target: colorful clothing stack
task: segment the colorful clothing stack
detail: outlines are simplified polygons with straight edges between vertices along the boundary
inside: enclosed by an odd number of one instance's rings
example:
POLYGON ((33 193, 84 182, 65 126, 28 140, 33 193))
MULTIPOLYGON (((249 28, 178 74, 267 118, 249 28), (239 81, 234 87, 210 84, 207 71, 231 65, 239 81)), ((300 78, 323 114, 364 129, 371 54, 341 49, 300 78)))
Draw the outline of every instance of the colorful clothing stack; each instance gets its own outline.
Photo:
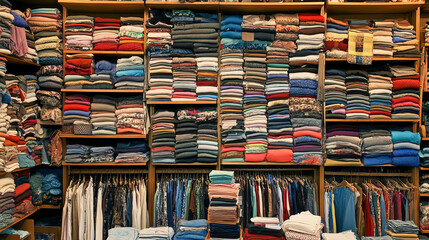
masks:
POLYGON ((32 202, 32 191, 30 187, 29 178, 26 176, 20 176, 15 179, 15 195, 14 199, 15 203, 15 211, 13 215, 14 218, 22 218, 26 215, 34 210, 35 210, 35 208, 32 202))
POLYGON ((21 121, 22 128, 24 132, 24 139, 26 143, 26 147, 28 154, 24 153, 18 156, 19 163, 21 168, 33 166, 37 163, 41 163, 40 155, 36 154, 36 150, 41 148, 40 143, 37 139, 37 119, 39 115, 40 109, 39 105, 37 103, 36 91, 38 87, 37 82, 37 77, 33 75, 26 75, 22 76, 17 76, 23 80, 20 81, 25 81, 26 87, 26 96, 23 102, 24 115, 22 116, 21 121))
POLYGON ((267 217, 255 217, 251 219, 251 222, 245 230, 244 234, 243 239, 248 240, 257 240, 261 239, 274 240, 280 240, 284 239, 284 234, 281 228, 281 226, 278 218, 272 217, 273 218, 267 217))
POLYGON ((0 175, 1 188, 0 195, 0 199, 3 204, 2 208, 0 210, 0 227, 4 228, 5 227, 10 224, 14 222, 16 220, 12 217, 15 211, 15 202, 14 198, 15 194, 15 185, 13 176, 10 174, 6 174, 1 176, 0 175))
POLYGON ((89 123, 91 111, 90 112, 92 98, 91 97, 80 94, 73 94, 67 96, 65 102, 64 109, 63 107, 64 113, 64 125, 73 125, 75 121, 86 122, 84 123, 89 123))
POLYGON ((218 149, 217 126, 217 113, 216 109, 210 108, 204 108, 202 109, 198 109, 197 112, 196 120, 198 128, 197 137, 198 151, 197 162, 210 163, 217 162, 218 156, 218 149))
POLYGON ((213 170, 209 173, 210 183, 208 189, 208 193, 210 201, 210 205, 208 209, 208 216, 207 220, 210 224, 210 238, 236 239, 240 239, 240 226, 238 216, 238 196, 240 189, 240 184, 234 182, 234 172, 213 170))
POLYGON ((115 152, 117 155, 115 161, 115 162, 124 163, 132 163, 147 162, 149 159, 150 153, 150 149, 146 141, 140 140, 131 140, 133 141, 119 142, 118 142, 116 147, 115 152))
POLYGON ((77 15, 79 16, 68 16, 65 23, 65 34, 66 44, 65 46, 67 50, 92 50, 93 46, 92 45, 93 36, 92 36, 94 24, 94 18, 89 16, 77 15))
POLYGON ((347 100, 346 85, 346 74, 343 70, 339 69, 325 69, 325 104, 326 118, 331 119, 345 119, 346 117, 347 100))
POLYGON ((319 58, 319 51, 323 50, 324 46, 325 32, 326 27, 325 23, 325 19, 322 15, 307 13, 299 13, 299 19, 300 23, 299 30, 299 39, 296 41, 297 45, 297 50, 295 54, 290 58, 291 65, 297 66, 311 62, 310 63, 318 62, 319 58))
POLYGON ((174 57, 172 62, 173 76, 173 85, 174 91, 172 95, 172 101, 192 101, 196 100, 196 74, 197 64, 195 58, 191 57, 174 57))
POLYGON ((197 65, 197 86, 196 90, 197 96, 197 100, 209 101, 213 101, 217 100, 218 96, 217 78, 218 66, 218 57, 196 57, 197 65))
POLYGON ((287 239, 304 239, 321 240, 321 234, 324 224, 321 223, 321 217, 314 215, 307 211, 308 212, 302 212, 298 214, 292 216, 287 220, 282 223, 282 229, 287 239))
POLYGON ((65 84, 65 88, 71 88, 75 89, 84 88, 92 88, 92 82, 88 80, 90 80, 90 76, 94 70, 92 64, 93 63, 92 58, 93 58, 92 54, 78 54, 74 55, 66 55, 65 74, 65 79, 64 77, 65 84))
POLYGON ((0 76, 3 77, 5 76, 3 75, 5 75, 7 71, 7 67, 6 65, 8 61, 6 58, 2 57, 0 57, 0 76))
POLYGON ((207 221, 204 219, 198 219, 200 220, 180 221, 179 223, 179 227, 174 237, 174 240, 184 240, 188 239, 201 240, 205 240, 208 232, 208 228, 207 221))
POLYGON ((348 36, 348 22, 338 20, 328 17, 327 20, 327 32, 325 37, 326 57, 329 58, 346 59, 347 55, 348 43, 347 44, 348 36))
POLYGON ((105 89, 110 89, 114 88, 113 83, 115 79, 116 65, 116 64, 110 62, 105 60, 100 60, 102 61, 98 61, 95 65, 95 73, 90 76, 91 85, 84 85, 84 88, 105 89))
POLYGON ((117 122, 117 134, 127 133, 148 134, 150 123, 147 107, 143 100, 142 96, 134 96, 130 97, 125 97, 117 98, 117 106, 116 110, 117 122))
POLYGON ((380 119, 378 118, 391 119, 392 103, 392 90, 393 86, 392 81, 392 75, 388 67, 380 67, 372 70, 368 72, 369 82, 370 111, 370 119, 380 119))
MULTIPOLYGON (((13 19, 10 31, 10 37, 11 35, 9 47, 12 54, 18 57, 26 59, 25 57, 29 51, 28 43, 27 42, 26 29, 28 29, 29 28, 27 22, 23 19, 27 17, 20 11, 18 10, 14 10, 9 13, 13 15, 13 19)), ((34 60, 37 60, 37 56, 36 56, 34 60)), ((34 37, 33 40, 34 42, 34 37)), ((33 58, 35 57, 30 57, 33 58)))
POLYGON ((391 66, 390 69, 393 75, 392 82, 393 80, 393 88, 392 111, 392 119, 418 119, 420 110, 420 77, 413 67, 405 66, 391 66))
POLYGON ((374 27, 372 31, 373 31, 373 54, 374 56, 385 57, 392 57, 393 55, 393 45, 392 30, 394 26, 394 22, 389 20, 384 20, 386 21, 374 21, 373 23, 374 27))
POLYGON ((22 155, 22 146, 26 143, 19 138, 22 136, 23 131, 20 125, 21 121, 21 111, 20 111, 22 102, 25 98, 25 86, 22 85, 19 78, 12 74, 6 74, 5 77, 6 82, 6 86, 8 89, 11 97, 11 101, 7 107, 7 113, 9 118, 10 118, 9 122, 10 124, 7 130, 7 135, 9 135, 6 139, 10 141, 5 141, 5 161, 6 159, 5 170, 7 172, 11 172, 19 167, 18 155, 22 155))
POLYGON ((198 145, 197 141, 198 129, 196 120, 197 116, 197 111, 193 108, 187 108, 178 110, 177 114, 176 135, 176 145, 175 147, 176 163, 189 163, 196 162, 198 157, 198 145))
MULTIPOLYGON (((42 89, 37 90, 36 95, 39 101, 42 106, 40 114, 41 120, 45 121, 49 121, 57 123, 62 123, 62 113, 61 109, 62 105, 62 96, 61 92, 57 90, 53 91, 54 90, 46 89, 42 88, 42 89)), ((63 77, 63 70, 62 65, 48 65, 43 67, 35 74, 39 78, 48 76, 54 78, 52 79, 57 79, 63 77)))
POLYGON ((119 35, 120 39, 118 49, 120 51, 139 51, 144 52, 144 19, 139 17, 121 17, 121 25, 119 35))
POLYGON ((117 89, 144 89, 144 82, 145 78, 143 60, 141 57, 133 56, 129 58, 121 58, 117 60, 116 69, 116 75, 115 80, 116 78, 115 87, 117 89))
POLYGON ((411 131, 391 130, 391 133, 393 145, 393 165, 398 166, 406 166, 419 167, 419 157, 418 153, 420 149, 420 145, 421 139, 419 133, 412 133, 411 131))
POLYGON ((359 136, 362 138, 362 151, 363 157, 362 162, 363 160, 364 165, 375 165, 392 164, 392 157, 393 147, 392 136, 390 131, 381 128, 361 127, 359 136))
POLYGON ((119 31, 121 24, 121 20, 117 19, 105 18, 96 17, 94 21, 94 25, 93 40, 92 39, 93 46, 93 50, 114 51, 118 50, 119 38, 118 40, 119 35, 119 31))
POLYGON ((169 14, 167 12, 150 9, 150 17, 146 25, 148 34, 147 39, 147 44, 149 60, 148 74, 149 78, 148 84, 150 89, 146 93, 146 98, 150 100, 159 100, 170 101, 172 96, 173 90, 172 59, 170 55, 171 49, 171 34, 170 34, 172 26, 170 22, 169 14))
POLYGON ((88 162, 88 161, 90 157, 90 150, 91 146, 89 146, 78 144, 67 144, 67 148, 66 153, 64 159, 65 162, 69 163, 73 163, 88 162))
POLYGON ((9 50, 11 34, 12 22, 14 20, 14 16, 9 12, 11 12, 12 4, 11 4, 7 2, 1 2, 0 4, 1 8, 0 13, 1 11, 0 22, 2 23, 1 26, 3 31, 0 35, 0 53, 8 55, 12 54, 11 53, 10 48, 9 50))
POLYGON ((155 114, 151 115, 152 129, 152 161, 155 163, 175 163, 175 148, 176 144, 175 123, 175 112, 170 111, 166 110, 158 110, 155 114))
POLYGON ((407 20, 396 20, 393 29, 393 57, 412 57, 419 58, 420 54, 418 48, 418 41, 416 38, 416 31, 414 30, 414 26, 410 24, 407 20))
POLYGON ((347 100, 346 119, 365 119, 369 118, 370 112, 370 101, 368 89, 368 72, 361 70, 346 70, 346 84, 347 100))
POLYGON ((324 166, 361 166, 362 146, 361 140, 359 137, 359 131, 357 126, 349 125, 329 125, 326 129, 326 148, 327 158, 324 166))
POLYGON ((91 105, 90 123, 92 124, 92 135, 116 135, 116 122, 117 121, 115 113, 116 109, 116 102, 115 98, 105 95, 95 95, 92 100, 91 105))
POLYGON ((31 16, 28 20, 28 23, 32 32, 33 32, 36 40, 35 44, 38 57, 41 65, 62 65, 62 18, 61 14, 59 10, 55 8, 41 8, 37 9, 31 9, 31 16))

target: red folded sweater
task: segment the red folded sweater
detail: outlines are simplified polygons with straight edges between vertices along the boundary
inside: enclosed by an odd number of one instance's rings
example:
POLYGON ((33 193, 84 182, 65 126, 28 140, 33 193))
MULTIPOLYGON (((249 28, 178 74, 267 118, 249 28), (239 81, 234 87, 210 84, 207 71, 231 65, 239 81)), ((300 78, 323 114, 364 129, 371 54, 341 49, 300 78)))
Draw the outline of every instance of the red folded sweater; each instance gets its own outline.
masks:
POLYGON ((319 22, 324 23, 325 19, 324 17, 318 14, 308 13, 299 13, 298 15, 301 22, 311 21, 315 21, 319 22))
POLYGON ((92 59, 77 58, 75 59, 68 59, 65 61, 69 64, 82 68, 90 68, 92 64, 92 59))
POLYGON ((76 104, 65 104, 64 107, 64 111, 71 110, 90 111, 88 110, 90 110, 90 106, 86 105, 76 104))
POLYGON ((292 162, 293 156, 293 151, 290 149, 268 149, 267 151, 267 155, 266 157, 267 161, 272 162, 292 162))
POLYGON ((290 95, 287 91, 286 93, 270 94, 265 97, 268 99, 277 99, 275 98, 284 99, 289 98, 290 95))
POLYGON ((347 51, 348 47, 348 45, 346 41, 327 41, 325 42, 326 50, 330 50, 336 48, 342 51, 347 51))
POLYGON ((135 43, 127 43, 125 44, 121 44, 118 46, 118 50, 121 51, 144 51, 144 47, 143 44, 135 43))
POLYGON ((405 102, 412 102, 418 104, 420 103, 419 99, 414 97, 409 96, 405 96, 405 97, 396 98, 392 99, 392 104, 395 104, 405 102))
POLYGON ((20 185, 15 187, 15 197, 17 197, 23 194, 23 193, 29 189, 30 189, 30 184, 28 183, 24 183, 20 185))
POLYGON ((419 89, 420 87, 420 81, 418 80, 406 79, 402 79, 404 80, 394 80, 393 83, 393 90, 410 89, 419 89))
POLYGON ((121 20, 119 19, 110 18, 106 18, 96 17, 94 20, 95 23, 114 23, 121 24, 121 20))
POLYGON ((116 51, 118 46, 118 43, 114 42, 100 42, 102 43, 98 43, 94 44, 93 50, 112 51, 116 51))
POLYGON ((370 115, 382 115, 389 116, 390 118, 391 114, 390 112, 375 110, 370 110, 370 115))

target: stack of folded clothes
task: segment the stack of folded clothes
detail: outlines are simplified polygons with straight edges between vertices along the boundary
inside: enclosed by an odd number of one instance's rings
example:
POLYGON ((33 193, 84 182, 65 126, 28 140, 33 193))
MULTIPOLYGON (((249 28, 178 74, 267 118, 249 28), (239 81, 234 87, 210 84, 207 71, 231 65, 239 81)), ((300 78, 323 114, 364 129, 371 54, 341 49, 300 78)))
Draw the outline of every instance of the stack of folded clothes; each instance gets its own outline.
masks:
POLYGON ((116 109, 116 102, 115 98, 105 95, 95 95, 92 100, 91 105, 90 123, 92 124, 92 135, 116 135, 116 117, 115 113, 116 109))
POLYGON ((117 89, 143 89, 144 85, 145 76, 144 71, 143 59, 137 56, 133 56, 129 58, 121 58, 117 60, 116 69, 116 78, 115 87, 117 89))
POLYGON ((10 48, 9 50, 11 34, 12 23, 14 19, 14 16, 9 12, 11 12, 12 4, 6 1, 4 1, 0 3, 0 10, 1 14, 0 18, 1 26, 3 31, 0 35, 0 53, 10 55, 11 53, 10 48))
POLYGON ((54 91, 59 92, 61 89, 63 85, 63 78, 57 75, 45 75, 43 76, 39 76, 38 79, 38 84, 40 88, 54 91))
POLYGON ((90 157, 90 146, 83 145, 79 144, 67 144, 67 148, 66 153, 64 159, 65 162, 69 163, 73 163, 88 162, 88 160, 90 157))
POLYGON ((392 111, 392 119, 414 119, 419 118, 420 104, 420 96, 419 92, 420 86, 420 77, 413 67, 405 66, 391 66, 390 69, 393 75, 392 82, 393 80, 393 88, 392 111))
POLYGON ((121 25, 119 33, 119 38, 120 36, 119 42, 118 51, 137 51, 144 52, 144 19, 140 17, 121 17, 120 22, 121 20, 121 25))
POLYGON ((90 112, 92 98, 91 97, 80 94, 73 94, 67 96, 65 102, 64 109, 63 107, 64 113, 64 125, 72 125, 76 121, 80 121, 89 122, 90 118, 91 110, 90 112))
POLYGON ((118 48, 119 41, 118 36, 121 24, 121 19, 104 18, 96 17, 94 21, 94 25, 93 40, 92 39, 93 46, 93 50, 116 51, 118 48))
MULTIPOLYGON (((36 95, 38 99, 41 106, 40 118, 44 121, 49 121, 57 123, 62 123, 62 113, 61 109, 62 103, 62 96, 61 92, 57 91, 45 90, 43 88, 36 91, 36 95)), ((35 75, 39 77, 48 76, 53 76, 62 77, 63 73, 62 65, 48 65, 42 67, 35 75)))
POLYGON ((328 58, 347 59, 348 39, 348 22, 338 20, 328 17, 327 20, 327 32, 325 37, 326 57, 328 58))
POLYGON ((91 85, 84 85, 84 88, 105 89, 112 89, 113 87, 113 81, 114 83, 116 69, 115 68, 116 64, 110 62, 105 60, 100 60, 102 61, 98 61, 95 65, 95 73, 90 76, 91 85))
POLYGON ((210 224, 210 238, 239 239, 240 237, 240 226, 238 216, 238 196, 240 189, 240 184, 234 182, 234 172, 230 171, 222 171, 214 170, 209 173, 210 183, 208 190, 210 205, 208 209, 208 221, 210 224))
MULTIPOLYGON (((321 232, 324 226, 321 222, 321 216, 312 215, 308 210, 292 216, 287 220, 283 222, 281 227, 287 239, 315 239, 313 240, 321 239, 321 232)), ((337 238, 340 239, 350 239, 348 238, 337 238)))
POLYGON ((344 70, 340 69, 325 69, 325 104, 326 118, 331 119, 345 119, 346 117, 347 100, 346 87, 346 74, 344 70))
MULTIPOLYGON (((322 239, 325 240, 334 240, 341 239, 354 240, 358 240, 354 232, 350 230, 349 230, 338 233, 322 233, 322 239)), ((390 240, 388 237, 387 240, 390 240)), ((363 240, 363 239, 364 238, 360 239, 363 240)))
POLYGON ((26 83, 26 97, 23 102, 23 106, 24 114, 21 119, 21 123, 24 134, 24 138, 29 155, 23 153, 24 158, 22 159, 19 158, 20 166, 25 165, 31 166, 35 163, 30 159, 28 157, 32 156, 34 160, 40 161, 40 156, 36 155, 33 150, 38 147, 40 142, 37 141, 36 137, 36 128, 37 120, 40 111, 40 107, 37 102, 36 91, 38 87, 37 82, 37 77, 34 75, 23 75, 26 83))
POLYGON ((429 167, 429 148, 427 147, 423 148, 423 149, 419 151, 420 162, 420 166, 425 167, 429 167))
POLYGON ((57 205, 61 203, 62 201, 62 184, 60 180, 62 179, 61 176, 62 172, 55 169, 56 170, 52 170, 48 169, 50 170, 44 171, 42 182, 42 188, 41 188, 43 195, 43 203, 53 205, 57 205))
POLYGON ((175 151, 176 163, 189 163, 196 162, 198 157, 198 145, 197 141, 198 127, 196 121, 197 115, 197 111, 193 108, 184 108, 178 110, 177 114, 176 135, 176 142, 175 151))
POLYGON ((421 139, 419 133, 414 133, 410 131, 406 130, 403 131, 399 130, 390 130, 393 144, 393 160, 392 164, 398 166, 404 166, 419 167, 419 157, 418 153, 420 149, 420 145, 421 139))
POLYGON ((418 41, 416 38, 416 31, 414 30, 414 26, 410 24, 407 20, 395 20, 393 31, 393 57, 412 57, 419 58, 420 54, 418 48, 418 41))
POLYGON ((205 163, 212 163, 217 162, 218 155, 217 120, 217 112, 215 108, 210 107, 197 110, 196 122, 198 127, 197 136, 198 152, 197 161, 205 163))
POLYGON ((299 164, 320 165, 322 162, 322 146, 321 142, 322 136, 322 132, 321 128, 322 124, 322 107, 320 102, 314 98, 300 97, 290 97, 290 112, 293 129, 294 146, 293 147, 293 163, 299 164))
MULTIPOLYGON (((173 228, 169 227, 150 227, 152 228, 147 228, 140 230, 139 229, 138 239, 140 240, 149 239, 168 240, 172 240, 174 235, 174 231, 173 228)), ((109 230, 110 231, 113 229, 109 230)))
POLYGON ((10 31, 11 31, 11 37, 10 42, 11 40, 9 47, 12 54, 20 58, 24 58, 24 60, 26 55, 29 51, 29 49, 27 41, 26 31, 29 27, 27 23, 24 18, 26 18, 26 16, 19 10, 14 10, 9 13, 13 15, 13 19, 10 31), (25 39, 21 38, 25 35, 25 39))
POLYGON ((361 140, 359 137, 359 131, 357 126, 353 125, 343 125, 338 124, 327 126, 326 131, 326 150, 327 158, 324 166, 360 166, 361 164, 362 149, 361 148, 361 140))
POLYGON ((19 23, 25 28, 25 32, 26 40, 28 51, 24 56, 23 58, 26 60, 36 63, 38 61, 38 57, 37 52, 35 48, 35 39, 34 35, 31 31, 28 24, 24 19, 28 19, 27 18, 24 13, 18 10, 13 10, 11 13, 14 15, 19 15, 21 18, 18 20, 23 22, 19 23))
POLYGON ((291 68, 289 71, 290 86, 290 97, 304 97, 317 98, 318 90, 318 70, 317 65, 302 65, 304 66, 291 68))
POLYGON ((197 96, 197 100, 213 101, 217 100, 218 96, 217 78, 218 66, 218 57, 206 57, 202 56, 196 58, 197 64, 197 86, 196 90, 197 96))
POLYGON ((278 218, 272 217, 274 218, 266 217, 251 217, 251 222, 245 230, 243 238, 247 240, 257 240, 261 239, 274 240, 280 240, 284 239, 284 234, 281 228, 281 226, 278 218))
POLYGON ((31 191, 29 180, 27 176, 21 176, 15 179, 15 199, 14 197, 15 205, 15 211, 13 215, 14 218, 21 218, 25 216, 27 214, 35 209, 34 205, 32 203, 32 189, 31 191))
POLYGON ((267 135, 267 122, 266 111, 267 101, 265 95, 266 67, 266 51, 264 50, 244 52, 244 65, 245 73, 243 85, 244 85, 244 98, 243 102, 244 114, 244 124, 246 137, 245 156, 245 162, 260 162, 266 160, 267 144, 268 146, 267 135))
POLYGON ((150 149, 146 141, 142 140, 131 140, 133 141, 119 142, 117 143, 116 147, 115 152, 117 155, 115 161, 115 162, 122 163, 132 163, 147 162, 149 159, 150 153, 150 149))
POLYGON ((149 60, 148 72, 149 79, 148 83, 149 89, 146 93, 146 98, 150 100, 159 100, 170 101, 172 96, 173 88, 172 59, 170 55, 171 49, 171 36, 170 32, 172 27, 169 16, 167 12, 150 9, 150 17, 146 25, 148 34, 147 39, 147 44, 149 60))
POLYGON ((76 16, 68 16, 65 23, 65 36, 66 42, 65 46, 67 50, 92 50, 93 47, 92 44, 93 37, 92 36, 94 24, 94 18, 89 16, 78 15, 76 16))
POLYGON ((394 22, 390 20, 386 20, 382 21, 374 21, 373 24, 374 27, 372 31, 373 31, 373 54, 374 56, 385 57, 392 57, 393 55, 393 45, 392 30, 394 26, 394 22))
POLYGON ((429 22, 426 22, 425 29, 425 33, 424 38, 425 36, 425 42, 428 43, 429 41, 429 22))
POLYGON ((146 105, 143 101, 142 96, 134 96, 132 97, 124 97, 118 98, 116 111, 117 121, 117 133, 121 134, 123 133, 127 133, 148 134, 148 130, 150 123, 146 105))
POLYGON ((418 239, 419 229, 415 224, 415 223, 411 221, 391 220, 387 220, 386 227, 386 231, 388 235, 392 237, 392 239, 397 240, 395 239, 406 240, 413 240, 418 239))
POLYGON ((363 158, 362 160, 364 165, 375 165, 392 164, 392 157, 393 147, 392 136, 389 130, 379 128, 375 128, 361 127, 359 133, 362 140, 362 152, 363 158))
POLYGON ((15 203, 14 199, 15 193, 15 185, 13 176, 10 174, 7 174, 0 176, 0 183, 1 181, 0 188, 1 188, 0 193, 1 206, 0 213, 0 227, 4 228, 5 227, 15 221, 14 217, 13 216, 15 209, 15 203))
MULTIPOLYGON (((244 49, 255 50, 264 50, 265 52, 267 46, 271 45, 274 40, 276 32, 276 22, 274 17, 269 15, 243 15, 243 23, 241 24, 242 36, 242 40, 239 41, 237 46, 240 46, 240 43, 244 44, 244 49)), ((232 44, 236 43, 235 40, 232 44)))
POLYGON ((31 9, 31 16, 28 20, 28 23, 32 32, 33 32, 36 40, 35 42, 35 46, 39 60, 40 65, 62 65, 62 18, 61 14, 59 10, 55 8, 40 8, 38 9, 31 9))
POLYGON ((156 114, 151 115, 152 129, 152 161, 155 163, 175 163, 175 147, 176 143, 175 136, 176 138, 175 129, 175 112, 170 111, 166 110, 157 110, 156 114))
POLYGON ((30 234, 28 231, 22 230, 16 230, 12 228, 9 228, 5 230, 0 233, 0 234, 5 235, 11 235, 11 234, 15 235, 19 235, 21 239, 23 239, 27 238, 30 234))
POLYGON ((368 72, 369 80, 369 86, 370 108, 370 118, 380 118, 389 119, 391 118, 392 104, 392 90, 393 86, 392 81, 392 74, 390 71, 390 69, 383 66, 384 67, 379 68, 375 68, 368 72))
POLYGON ((207 235, 208 231, 207 221, 204 219, 200 219, 198 220, 194 220, 186 221, 184 220, 179 222, 179 227, 174 237, 174 240, 183 240, 188 239, 201 240, 205 240, 207 235))
POLYGON ((297 50, 290 59, 291 65, 302 65, 302 64, 318 62, 319 58, 319 51, 323 50, 324 46, 325 32, 326 25, 325 24, 325 18, 319 14, 305 13, 300 13, 299 16, 300 25, 299 28, 299 39, 296 41, 297 45, 297 50))
POLYGON ((174 57, 172 62, 173 78, 173 85, 174 91, 172 95, 172 101, 192 101, 196 100, 197 95, 196 94, 196 75, 197 65, 196 61, 194 57, 174 57))
POLYGON ((93 58, 92 54, 78 54, 74 55, 66 55, 66 63, 64 67, 65 69, 65 75, 64 82, 65 88, 92 88, 92 82, 88 81, 90 77, 94 70, 92 64, 93 63, 92 58, 93 58))
POLYGON ((90 149, 89 162, 113 162, 115 158, 113 157, 115 150, 112 146, 102 146, 100 147, 91 147, 90 149))
POLYGON ((0 77, 4 77, 7 71, 7 69, 6 65, 8 61, 6 58, 2 57, 0 57, 0 77))
POLYGON ((368 119, 370 114, 370 105, 368 87, 368 72, 361 70, 346 70, 346 84, 347 100, 346 119, 368 119))
MULTIPOLYGON (((429 202, 427 201, 422 201, 420 204, 420 229, 425 230, 429 230, 429 202)), ((427 187, 429 187, 427 183, 422 183, 419 189, 420 193, 428 193, 428 191, 427 187), (426 186, 423 186, 424 185, 426 186)))

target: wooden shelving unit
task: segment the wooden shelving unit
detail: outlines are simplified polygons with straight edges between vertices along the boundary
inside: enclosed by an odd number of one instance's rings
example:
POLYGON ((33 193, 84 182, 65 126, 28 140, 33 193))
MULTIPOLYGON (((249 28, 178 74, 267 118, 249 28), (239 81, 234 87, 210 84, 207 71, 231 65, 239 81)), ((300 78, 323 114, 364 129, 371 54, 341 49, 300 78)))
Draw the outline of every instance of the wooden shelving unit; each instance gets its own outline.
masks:
POLYGON ((213 163, 206 163, 195 162, 191 163, 159 163, 152 163, 152 165, 157 166, 189 166, 217 166, 217 162, 213 163))
POLYGON ((64 54, 91 54, 95 55, 114 56, 135 56, 135 55, 139 56, 143 56, 144 54, 144 52, 138 51, 101 51, 97 50, 87 51, 67 50, 64 50, 64 54))
POLYGON ((360 13, 358 14, 367 13, 369 14, 374 13, 380 14, 397 13, 408 13, 415 10, 419 7, 424 6, 424 1, 416 2, 343 2, 341 3, 337 2, 333 2, 327 1, 327 9, 328 13, 339 13, 343 14, 352 13, 360 13))
POLYGON ((399 123, 403 122, 406 123, 418 122, 421 120, 417 119, 326 119, 326 122, 330 122, 347 123, 399 123))
POLYGON ((213 11, 217 11, 219 8, 219 3, 217 2, 186 2, 182 3, 178 2, 171 2, 151 1, 146 1, 145 5, 149 8, 160 9, 170 10, 177 9, 188 9, 192 10, 213 11))
POLYGON ((146 101, 147 105, 213 105, 217 104, 217 101, 146 101))
POLYGON ((61 134, 60 137, 63 138, 68 138, 87 139, 134 139, 145 139, 146 137, 146 135, 142 134, 127 134, 107 135, 85 135, 65 134, 61 134))
POLYGON ((219 2, 219 8, 221 12, 226 12, 224 11, 231 12, 247 13, 276 12, 319 12, 324 5, 324 2, 219 2))
POLYGON ((142 93, 145 91, 142 89, 61 89, 61 92, 68 93, 142 93))
POLYGON ((69 10, 79 12, 93 12, 98 13, 98 12, 102 13, 109 12, 118 12, 125 13, 129 12, 136 13, 143 12, 145 8, 144 1, 101 1, 79 0, 80 1, 72 0, 57 0, 61 5, 69 10))
MULTIPOLYGON (((397 58, 391 57, 392 58, 386 57, 375 57, 374 56, 373 61, 420 61, 420 58, 401 58, 395 57, 397 58)), ((347 62, 347 60, 345 59, 330 58, 326 58, 326 62, 347 62)))
POLYGON ((92 163, 71 163, 63 162, 62 165, 65 166, 84 167, 98 167, 102 166, 121 167, 140 166, 147 166, 147 164, 146 162, 140 163, 124 163, 108 162, 104 162, 96 163, 98 162, 92 163))
POLYGON ((19 65, 23 65, 36 67, 40 67, 41 65, 37 63, 36 63, 26 60, 20 58, 12 55, 8 55, 0 53, 0 57, 3 57, 7 59, 7 63, 12 64, 19 65))
POLYGON ((35 207, 35 209, 24 216, 24 217, 13 220, 15 221, 5 227, 0 229, 0 232, 2 232, 7 229, 17 224, 26 219, 35 213, 40 209, 39 207, 35 207))

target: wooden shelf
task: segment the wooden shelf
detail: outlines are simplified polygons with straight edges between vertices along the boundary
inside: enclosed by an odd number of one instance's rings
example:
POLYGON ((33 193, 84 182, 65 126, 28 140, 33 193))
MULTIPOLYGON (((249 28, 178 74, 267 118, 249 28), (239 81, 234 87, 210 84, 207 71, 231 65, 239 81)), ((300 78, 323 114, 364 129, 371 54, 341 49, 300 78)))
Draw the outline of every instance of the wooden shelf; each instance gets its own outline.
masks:
POLYGON ((192 105, 199 105, 199 104, 203 105, 214 104, 212 105, 217 104, 217 101, 147 101, 146 104, 149 105, 192 105))
POLYGON ((199 10, 203 10, 208 11, 206 10, 218 11, 219 7, 219 3, 217 2, 190 2, 180 3, 179 1, 173 2, 150 1, 146 1, 146 5, 148 8, 161 9, 171 10, 176 9, 182 9, 199 10))
POLYGON ((0 172, 0 176, 3 175, 5 175, 9 173, 16 173, 29 170, 32 168, 18 168, 16 169, 11 172, 6 172, 4 171, 0 172))
POLYGON ((18 57, 11 55, 1 54, 0 52, 0 57, 3 57, 7 59, 7 63, 6 64, 24 65, 27 65, 36 67, 40 67, 42 65, 26 60, 22 59, 18 57))
POLYGON ((417 119, 326 119, 326 122, 333 122, 338 123, 342 122, 347 123, 347 122, 352 123, 358 122, 369 123, 374 123, 378 122, 381 123, 400 122, 418 122, 421 120, 417 119))
POLYGON ((142 89, 61 89, 61 92, 72 93, 143 93, 144 90, 142 89))
POLYGON ((145 139, 147 135, 143 134, 126 134, 108 135, 84 135, 66 134, 60 134, 60 137, 63 138, 67 138, 86 139, 130 139, 134 138, 145 139))
POLYGON ((429 141, 429 137, 425 137, 420 139, 423 141, 429 141))
POLYGON ((37 123, 41 125, 50 126, 62 126, 62 123, 56 123, 49 121, 45 121, 38 119, 37 118, 37 123))
POLYGON ((216 166, 217 164, 217 162, 213 163, 206 163, 194 162, 192 163, 152 163, 152 165, 157 166, 216 166))
POLYGON ((69 10, 79 12, 99 12, 104 13, 108 12, 117 13, 126 13, 130 12, 134 13, 138 13, 142 15, 145 8, 144 1, 100 1, 78 0, 80 1, 72 0, 58 0, 58 3, 65 7, 69 10))
POLYGON ((424 43, 424 46, 429 47, 429 43, 424 43))
POLYGON ((429 193, 420 193, 420 197, 429 197, 429 193))
POLYGON ((327 1, 327 13, 339 13, 343 14, 352 13, 356 13, 360 14, 367 13, 377 14, 398 13, 407 13, 411 12, 424 5, 424 1, 422 2, 345 2, 341 3, 335 2, 331 2, 327 1))
MULTIPOLYGON (((374 56, 373 61, 418 61, 421 59, 419 58, 403 58, 395 57, 397 58, 391 57, 375 57, 374 56)), ((347 59, 328 58, 327 58, 326 58, 325 62, 347 62, 347 59)))
POLYGON ((61 209, 61 205, 54 205, 44 204, 39 206, 38 205, 39 209, 61 209))
POLYGON ((11 227, 20 222, 26 219, 39 210, 39 207, 35 207, 35 209, 27 214, 23 217, 21 218, 15 219, 15 221, 5 227, 0 229, 0 232, 2 232, 10 227, 11 227))
POLYGON ((225 166, 239 166, 243 165, 248 166, 287 166, 306 167, 314 167, 318 165, 302 165, 294 163, 286 162, 266 162, 268 161, 260 162, 223 162, 223 160, 221 164, 225 166))
POLYGON ((390 173, 370 172, 351 172, 329 171, 325 171, 325 176, 359 176, 363 177, 368 176, 368 177, 373 176, 392 177, 411 177, 412 175, 412 173, 390 173))
POLYGON ((429 171, 429 168, 421 167, 418 168, 422 171, 429 171))
MULTIPOLYGON (((133 56, 135 55, 142 56, 144 55, 144 51, 99 51, 95 50, 89 51, 68 50, 64 50, 64 53, 67 54, 92 54, 96 55, 115 56, 133 56)), ((96 4, 96 1, 92 1, 95 2, 96 4)))
POLYGON ((320 11, 324 5, 324 2, 220 2, 219 7, 220 11, 224 12, 245 13, 256 13, 279 12, 320 12, 320 11))
POLYGON ((427 234, 429 234, 429 230, 423 230, 421 227, 420 229, 420 233, 427 234))
POLYGON ((146 166, 147 164, 146 162, 142 163, 143 162, 135 163, 118 163, 114 162, 98 163, 71 163, 63 162, 62 165, 64 166, 83 167, 91 167, 110 166, 121 167, 140 166, 146 166))

